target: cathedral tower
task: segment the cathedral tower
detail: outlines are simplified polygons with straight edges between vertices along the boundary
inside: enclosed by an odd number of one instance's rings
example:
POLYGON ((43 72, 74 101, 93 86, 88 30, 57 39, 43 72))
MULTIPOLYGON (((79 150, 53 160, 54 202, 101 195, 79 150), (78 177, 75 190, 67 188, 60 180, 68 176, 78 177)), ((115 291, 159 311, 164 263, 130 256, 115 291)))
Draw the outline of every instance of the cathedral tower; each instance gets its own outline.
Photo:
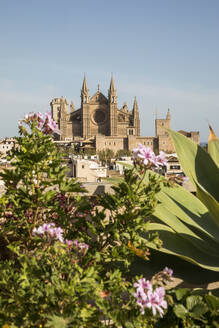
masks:
POLYGON ((169 108, 165 119, 157 119, 156 117, 155 124, 155 128, 156 136, 158 141, 158 145, 157 145, 159 150, 162 150, 166 152, 173 152, 174 150, 174 148, 172 140, 168 133, 167 129, 171 129, 171 118, 170 111, 169 108))
POLYGON ((110 126, 110 135, 113 136, 117 136, 118 131, 117 130, 117 93, 114 84, 114 80, 112 75, 111 79, 110 86, 108 93, 109 105, 110 126))
POLYGON ((84 76, 83 85, 82 84, 81 95, 81 100, 82 118, 82 135, 85 139, 86 138, 89 136, 89 120, 90 122, 89 113, 89 105, 90 97, 89 90, 87 86, 86 76, 84 76))
POLYGON ((135 128, 135 134, 136 136, 140 136, 140 120, 138 107, 136 98, 135 96, 133 107, 132 113, 133 117, 133 124, 135 128))
POLYGON ((171 129, 171 118, 170 111, 169 108, 166 117, 166 119, 155 119, 155 129, 156 137, 161 136, 168 135, 168 133, 166 129, 171 129))
POLYGON ((68 114, 68 109, 69 111, 68 104, 68 103, 66 99, 62 97, 60 98, 56 98, 52 100, 50 104, 51 108, 51 113, 54 120, 58 126, 58 127, 60 130, 61 120, 65 120, 65 118, 68 114))

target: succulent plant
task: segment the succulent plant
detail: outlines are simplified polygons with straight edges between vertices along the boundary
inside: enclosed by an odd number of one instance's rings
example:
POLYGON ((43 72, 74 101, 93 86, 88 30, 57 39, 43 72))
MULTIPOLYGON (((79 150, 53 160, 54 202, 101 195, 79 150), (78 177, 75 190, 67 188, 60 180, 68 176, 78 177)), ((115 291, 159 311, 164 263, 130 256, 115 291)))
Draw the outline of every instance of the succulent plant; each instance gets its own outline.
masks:
MULTIPOLYGON (((213 129, 209 125, 210 131, 210 135, 208 145, 208 152, 184 136, 174 131, 168 131, 171 136, 180 162, 184 172, 196 189, 196 196, 190 193, 180 186, 175 185, 171 188, 163 186, 157 196, 159 203, 154 213, 154 220, 148 226, 149 232, 158 232, 163 244, 158 251, 174 255, 206 269, 219 272, 219 188, 219 140, 214 133, 213 129)), ((154 244, 148 243, 148 247, 155 248, 154 244)))

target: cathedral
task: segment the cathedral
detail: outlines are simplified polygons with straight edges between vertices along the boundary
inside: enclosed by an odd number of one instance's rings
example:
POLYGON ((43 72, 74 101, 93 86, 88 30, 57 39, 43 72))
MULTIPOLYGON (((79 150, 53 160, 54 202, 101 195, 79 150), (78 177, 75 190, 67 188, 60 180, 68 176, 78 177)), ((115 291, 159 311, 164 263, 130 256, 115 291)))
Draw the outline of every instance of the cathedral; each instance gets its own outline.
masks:
MULTIPOLYGON (((81 93, 81 107, 76 110, 72 101, 69 109, 69 104, 65 98, 56 98, 51 101, 50 105, 53 118, 56 122, 60 131, 60 136, 56 136, 56 140, 80 145, 83 148, 92 148, 97 151, 109 148, 115 152, 121 149, 131 150, 140 143, 158 151, 161 150, 168 152, 173 152, 174 150, 172 142, 165 128, 171 128, 171 118, 169 109, 165 119, 155 119, 155 127, 156 137, 144 137, 140 136, 140 119, 138 106, 136 98, 134 99, 133 108, 129 110, 125 102, 122 108, 118 108, 117 99, 117 92, 113 77, 111 79, 107 97, 100 92, 99 84, 95 94, 91 97, 88 87, 86 77, 84 77, 81 93)), ((199 132, 191 132, 179 131, 199 144, 199 132)))

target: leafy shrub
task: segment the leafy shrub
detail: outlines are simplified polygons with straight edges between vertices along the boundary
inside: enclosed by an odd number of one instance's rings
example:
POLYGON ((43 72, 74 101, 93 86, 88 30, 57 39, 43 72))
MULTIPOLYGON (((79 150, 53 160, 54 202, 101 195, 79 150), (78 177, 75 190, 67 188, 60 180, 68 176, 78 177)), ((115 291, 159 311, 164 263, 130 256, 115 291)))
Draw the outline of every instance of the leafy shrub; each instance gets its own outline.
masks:
MULTIPOLYGON (((148 236, 147 240, 139 237, 148 227, 148 219, 153 213, 158 203, 156 195, 160 192, 162 185, 168 185, 162 177, 149 174, 145 183, 146 169, 152 165, 158 165, 165 160, 162 153, 156 157, 150 152, 151 157, 148 161, 148 152, 144 152, 144 148, 135 151, 136 157, 142 154, 145 165, 142 165, 142 159, 136 162, 136 167, 125 172, 124 180, 114 188, 114 193, 95 197, 86 195, 86 190, 75 180, 66 178, 65 167, 62 162, 62 155, 57 149, 51 136, 53 132, 58 132, 55 124, 48 113, 45 118, 40 114, 31 113, 20 123, 20 136, 17 140, 18 146, 10 155, 12 166, 0 174, 5 183, 6 191, 0 199, 1 234, 0 243, 0 323, 4 328, 13 327, 72 327, 76 328, 123 327, 130 328, 161 327, 162 322, 178 323, 185 319, 179 316, 177 308, 172 305, 175 300, 174 291, 166 293, 164 286, 171 277, 171 271, 166 268, 147 282, 148 290, 141 282, 145 281, 143 277, 132 277, 130 270, 130 266, 136 254, 147 261, 149 254, 147 242, 161 246, 161 242, 156 233, 148 236)), ((206 322, 215 323, 218 314, 217 299, 205 296, 204 301, 212 311, 206 322)), ((186 318, 194 319, 190 313, 195 309, 187 307, 186 318)), ((199 316, 208 315, 209 310, 199 316)))
POLYGON ((134 289, 133 284, 137 278, 130 277, 129 268, 137 250, 143 258, 148 259, 148 249, 145 241, 138 234, 147 228, 147 219, 152 213, 157 203, 155 195, 160 189, 161 178, 151 177, 149 185, 145 185, 139 175, 130 171, 126 172, 124 181, 114 189, 114 194, 105 194, 99 197, 88 197, 84 188, 76 180, 66 178, 65 167, 62 162, 62 155, 57 150, 51 135, 57 127, 48 114, 44 120, 41 114, 30 113, 20 124, 20 136, 17 140, 18 146, 10 155, 12 166, 0 174, 6 185, 6 192, 0 199, 1 234, 0 263, 1 272, 0 281, 0 317, 1 323, 23 327, 59 327, 99 327, 109 325, 116 327, 122 326, 127 327, 140 327, 155 320, 152 315, 142 315, 133 295, 134 289))

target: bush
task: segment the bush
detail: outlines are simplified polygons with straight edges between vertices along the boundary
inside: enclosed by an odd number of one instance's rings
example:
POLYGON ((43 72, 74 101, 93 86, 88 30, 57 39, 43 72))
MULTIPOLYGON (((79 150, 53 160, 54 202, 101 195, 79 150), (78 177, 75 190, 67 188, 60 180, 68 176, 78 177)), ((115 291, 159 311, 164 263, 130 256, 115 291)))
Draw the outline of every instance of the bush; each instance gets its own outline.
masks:
POLYGON ((142 315, 133 295, 134 290, 133 283, 138 278, 131 278, 129 267, 137 250, 147 260, 148 252, 145 241, 139 237, 139 233, 147 228, 147 219, 152 213, 156 204, 155 194, 159 191, 160 180, 152 177, 149 185, 144 185, 138 174, 127 171, 124 180, 119 187, 115 187, 113 195, 106 194, 100 197, 87 197, 84 189, 74 179, 66 179, 65 168, 62 164, 62 155, 57 151, 51 136, 56 126, 48 114, 44 120, 41 114, 30 114, 20 123, 20 136, 17 140, 18 146, 10 156, 12 168, 4 170, 1 176, 6 186, 6 193, 0 198, 1 210, 1 235, 0 264, 1 270, 0 285, 1 295, 0 322, 19 327, 55 327, 59 325, 73 327, 103 327, 110 322, 112 327, 129 326, 134 323, 141 328, 145 323, 153 322, 154 318, 142 315))
MULTIPOLYGON (((76 328, 123 327, 160 327, 162 321, 179 322, 180 318, 176 309, 171 307, 174 295, 166 295, 164 287, 166 282, 171 279, 171 272, 167 268, 148 281, 140 277, 132 277, 130 270, 130 266, 136 254, 147 260, 149 255, 147 244, 148 240, 158 246, 161 242, 156 234, 150 235, 147 241, 139 236, 147 229, 148 219, 152 214, 157 204, 156 196, 165 180, 160 176, 149 175, 149 182, 145 183, 144 177, 150 161, 144 166, 140 162, 136 163, 136 168, 125 172, 124 180, 114 189, 114 193, 88 197, 85 190, 75 180, 66 178, 65 167, 62 162, 62 155, 58 152, 51 136, 57 128, 48 113, 44 119, 42 114, 30 113, 20 124, 20 136, 17 140, 18 146, 10 156, 12 168, 4 170, 1 175, 6 187, 6 192, 0 199, 1 234, 0 263, 0 324, 4 327, 72 327, 76 328), (167 311, 167 300, 170 306, 167 311)), ((204 299, 207 303, 215 300, 204 299)))

